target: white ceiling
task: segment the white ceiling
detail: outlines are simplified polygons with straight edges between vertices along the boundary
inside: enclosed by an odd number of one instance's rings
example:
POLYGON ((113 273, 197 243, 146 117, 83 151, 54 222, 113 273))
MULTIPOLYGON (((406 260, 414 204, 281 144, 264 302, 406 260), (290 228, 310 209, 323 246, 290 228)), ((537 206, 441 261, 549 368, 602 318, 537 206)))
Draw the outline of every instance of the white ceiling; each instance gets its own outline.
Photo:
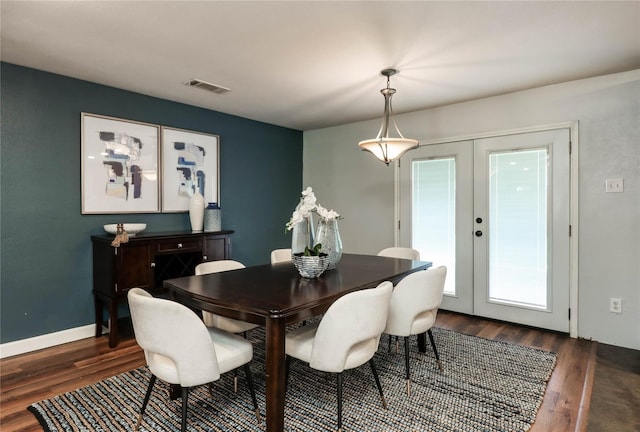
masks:
POLYGON ((384 98, 377 92, 387 84, 379 71, 390 66, 401 71, 390 82, 397 90, 393 107, 397 114, 561 82, 640 68, 640 1, 559 2, 551 1, 520 2, 492 1, 456 2, 412 1, 16 1, 1 0, 1 57, 3 61, 296 129, 308 130, 381 117, 384 98), (232 90, 220 95, 185 86, 181 83, 195 77, 232 90))

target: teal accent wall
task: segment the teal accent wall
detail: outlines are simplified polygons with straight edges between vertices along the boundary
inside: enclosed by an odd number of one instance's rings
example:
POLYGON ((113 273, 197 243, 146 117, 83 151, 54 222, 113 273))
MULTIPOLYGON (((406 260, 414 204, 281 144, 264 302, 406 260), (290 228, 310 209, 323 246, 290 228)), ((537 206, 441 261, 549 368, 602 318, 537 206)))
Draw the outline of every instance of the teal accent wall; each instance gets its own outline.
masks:
POLYGON ((0 342, 5 343, 94 323, 92 279, 91 235, 104 233, 102 226, 107 223, 123 222, 146 222, 148 231, 189 230, 188 213, 163 214, 81 215, 81 111, 220 135, 220 167, 222 228, 236 231, 232 237, 232 257, 248 266, 269 262, 270 250, 290 245, 290 236, 285 234, 284 226, 298 201, 302 185, 303 132, 208 110, 1 62, 0 201, 0 342))

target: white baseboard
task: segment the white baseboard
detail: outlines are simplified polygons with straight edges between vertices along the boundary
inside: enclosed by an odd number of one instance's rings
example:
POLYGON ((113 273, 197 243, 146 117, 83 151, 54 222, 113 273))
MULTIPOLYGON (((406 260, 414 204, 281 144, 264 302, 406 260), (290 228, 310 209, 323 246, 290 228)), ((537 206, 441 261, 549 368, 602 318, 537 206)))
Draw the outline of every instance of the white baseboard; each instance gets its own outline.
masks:
POLYGON ((38 336, 21 340, 0 344, 0 359, 17 355, 70 342, 76 341, 82 339, 95 336, 95 324, 88 325, 38 336))

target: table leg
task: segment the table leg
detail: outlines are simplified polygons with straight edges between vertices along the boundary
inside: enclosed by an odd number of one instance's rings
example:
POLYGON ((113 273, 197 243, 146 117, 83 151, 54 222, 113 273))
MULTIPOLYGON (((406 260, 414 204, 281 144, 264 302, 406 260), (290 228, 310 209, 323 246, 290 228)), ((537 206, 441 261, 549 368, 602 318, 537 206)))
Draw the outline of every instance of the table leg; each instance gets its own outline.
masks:
POLYGON ((273 318, 266 319, 266 412, 267 432, 284 432, 285 376, 285 362, 286 358, 285 349, 285 325, 283 319, 273 318))
POLYGON ((170 400, 174 400, 181 399, 182 393, 182 387, 178 384, 170 384, 169 389, 169 398, 170 400))
POLYGON ((426 333, 419 333, 417 336, 419 352, 424 353, 426 353, 426 333))

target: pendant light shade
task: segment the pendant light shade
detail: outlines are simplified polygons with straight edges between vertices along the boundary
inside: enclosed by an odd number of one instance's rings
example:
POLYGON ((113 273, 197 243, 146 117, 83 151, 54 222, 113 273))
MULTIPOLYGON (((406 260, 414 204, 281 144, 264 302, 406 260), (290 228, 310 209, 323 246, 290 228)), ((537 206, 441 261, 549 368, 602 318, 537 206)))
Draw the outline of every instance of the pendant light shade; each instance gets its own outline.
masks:
POLYGON ((385 99, 385 104, 384 113, 380 129, 376 138, 360 141, 358 145, 363 150, 371 152, 381 161, 388 165, 392 161, 400 157, 407 151, 418 147, 419 143, 417 140, 406 138, 402 135, 397 126, 393 117, 391 102, 392 97, 396 90, 390 87, 390 76, 396 74, 398 70, 392 69, 383 69, 380 74, 387 77, 387 87, 380 90, 385 99), (395 137, 389 134, 395 132, 395 137))

